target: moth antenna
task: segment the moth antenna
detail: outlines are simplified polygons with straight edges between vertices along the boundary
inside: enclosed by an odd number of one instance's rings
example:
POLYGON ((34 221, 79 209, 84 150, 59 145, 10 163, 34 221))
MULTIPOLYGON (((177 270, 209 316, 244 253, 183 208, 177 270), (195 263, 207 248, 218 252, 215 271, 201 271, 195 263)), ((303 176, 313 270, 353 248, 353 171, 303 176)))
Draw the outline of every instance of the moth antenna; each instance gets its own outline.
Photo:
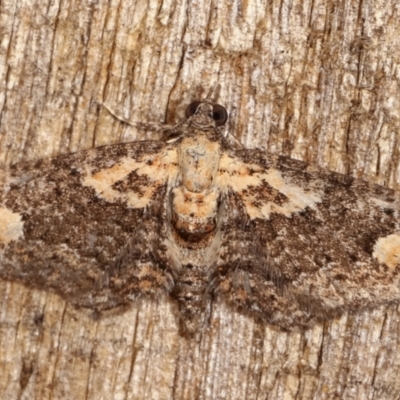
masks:
POLYGON ((125 123, 132 127, 150 129, 156 131, 166 131, 175 128, 175 125, 166 125, 159 123, 145 123, 137 121, 130 121, 122 117, 115 112, 105 103, 101 103, 102 106, 114 117, 120 121, 125 123))
POLYGON ((208 93, 204 101, 205 102, 216 103, 220 93, 221 85, 217 83, 214 83, 210 88, 208 93))

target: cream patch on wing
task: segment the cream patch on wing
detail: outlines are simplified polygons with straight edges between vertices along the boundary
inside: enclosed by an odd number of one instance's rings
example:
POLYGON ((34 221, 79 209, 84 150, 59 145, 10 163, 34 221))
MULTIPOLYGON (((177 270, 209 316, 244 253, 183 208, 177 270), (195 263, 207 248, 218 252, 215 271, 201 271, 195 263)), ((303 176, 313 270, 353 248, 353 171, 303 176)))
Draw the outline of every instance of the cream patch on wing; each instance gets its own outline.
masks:
POLYGON ((178 172, 176 151, 172 149, 168 149, 158 154, 145 156, 140 161, 127 157, 123 158, 116 164, 109 168, 105 168, 93 174, 88 167, 82 185, 94 188, 98 196, 110 202, 123 201, 129 206, 133 208, 143 208, 147 206, 151 200, 157 188, 164 184, 169 179, 174 179, 178 172), (114 184, 125 180, 133 171, 139 177, 133 188, 125 191, 119 191, 112 187, 114 184))
POLYGON ((6 208, 0 207, 0 243, 7 244, 15 240, 19 240, 23 235, 23 223, 21 219, 21 215, 17 213, 14 213, 6 208))
POLYGON ((373 203, 377 206, 381 208, 396 209, 396 204, 394 201, 392 202, 385 201, 381 199, 372 197, 370 200, 373 203))
POLYGON ((394 268, 400 266, 400 233, 392 234, 385 237, 379 238, 375 244, 373 250, 373 256, 377 261, 386 265, 390 268, 394 268))
POLYGON ((218 178, 219 185, 225 189, 231 188, 239 193, 245 205, 250 218, 260 218, 269 219, 270 213, 279 213, 289 217, 291 214, 299 212, 308 207, 314 208, 317 203, 321 202, 321 198, 315 193, 304 191, 301 187, 287 182, 278 170, 272 169, 265 170, 256 164, 248 164, 224 154, 220 160, 220 170, 218 178), (265 183, 286 197, 285 201, 279 203, 272 201, 272 197, 263 192, 262 188, 265 183))

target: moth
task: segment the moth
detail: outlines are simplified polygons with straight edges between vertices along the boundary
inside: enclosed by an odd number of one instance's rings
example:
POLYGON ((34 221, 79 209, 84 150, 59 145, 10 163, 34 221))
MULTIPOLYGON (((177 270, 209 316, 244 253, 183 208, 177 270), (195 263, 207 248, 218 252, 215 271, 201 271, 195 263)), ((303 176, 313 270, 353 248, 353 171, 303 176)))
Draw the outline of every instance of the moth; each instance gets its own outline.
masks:
POLYGON ((394 190, 316 167, 290 158, 257 150, 233 149, 220 129, 228 119, 226 108, 215 103, 212 90, 204 100, 191 103, 186 110, 186 119, 171 129, 159 140, 110 145, 30 163, 17 164, 0 174, 0 279, 21 281, 27 285, 54 291, 73 304, 100 312, 126 306, 140 297, 170 298, 178 305, 180 325, 183 332, 194 332, 206 310, 215 298, 222 298, 237 310, 286 329, 308 326, 320 320, 334 317, 345 311, 353 311, 399 300, 400 258, 400 196, 394 190))

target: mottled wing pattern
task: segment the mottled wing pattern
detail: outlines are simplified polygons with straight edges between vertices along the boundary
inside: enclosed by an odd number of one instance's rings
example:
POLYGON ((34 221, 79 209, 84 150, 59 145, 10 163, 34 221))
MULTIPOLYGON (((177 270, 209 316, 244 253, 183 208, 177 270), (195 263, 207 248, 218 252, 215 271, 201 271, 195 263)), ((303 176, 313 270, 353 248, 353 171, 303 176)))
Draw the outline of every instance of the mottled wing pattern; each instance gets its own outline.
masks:
POLYGON ((270 155, 256 151, 245 150, 234 154, 225 154, 221 157, 219 183, 224 188, 226 209, 222 230, 220 256, 213 273, 212 287, 215 292, 221 294, 236 306, 284 327, 307 325, 315 320, 337 315, 342 311, 360 309, 400 299, 400 197, 394 190, 321 169, 283 156, 270 155))
POLYGON ((18 165, 0 175, 2 190, 0 194, 0 277, 21 280, 29 285, 54 290, 75 304, 96 309, 111 308, 127 302, 131 293, 138 294, 154 293, 159 288, 164 291, 171 285, 167 274, 160 273, 154 254, 161 241, 167 187, 177 174, 176 152, 166 147, 164 143, 152 141, 108 146, 40 161, 34 164, 18 165))

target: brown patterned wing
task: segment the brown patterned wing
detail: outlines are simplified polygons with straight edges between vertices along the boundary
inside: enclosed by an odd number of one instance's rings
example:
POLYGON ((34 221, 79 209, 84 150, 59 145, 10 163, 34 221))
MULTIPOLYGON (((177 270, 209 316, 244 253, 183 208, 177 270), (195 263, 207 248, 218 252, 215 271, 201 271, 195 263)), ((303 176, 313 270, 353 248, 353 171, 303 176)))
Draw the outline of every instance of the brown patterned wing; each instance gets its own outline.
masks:
POLYGON ((225 193, 225 212, 223 218, 220 257, 213 273, 212 290, 221 294, 237 307, 255 314, 268 321, 288 328, 339 314, 343 311, 354 310, 400 300, 400 195, 393 190, 314 167, 289 158, 263 154, 257 151, 244 150, 234 155, 225 154, 221 159, 219 182, 225 193))
POLYGON ((176 174, 176 153, 159 142, 137 142, 103 147, 91 150, 40 161, 33 164, 23 164, 12 167, 10 171, 0 173, 0 277, 11 280, 18 280, 30 286, 53 290, 77 305, 98 309, 111 308, 129 301, 139 293, 155 292, 157 288, 165 292, 171 284, 171 276, 159 270, 154 254, 162 239, 165 211, 165 194, 169 182, 176 174))

